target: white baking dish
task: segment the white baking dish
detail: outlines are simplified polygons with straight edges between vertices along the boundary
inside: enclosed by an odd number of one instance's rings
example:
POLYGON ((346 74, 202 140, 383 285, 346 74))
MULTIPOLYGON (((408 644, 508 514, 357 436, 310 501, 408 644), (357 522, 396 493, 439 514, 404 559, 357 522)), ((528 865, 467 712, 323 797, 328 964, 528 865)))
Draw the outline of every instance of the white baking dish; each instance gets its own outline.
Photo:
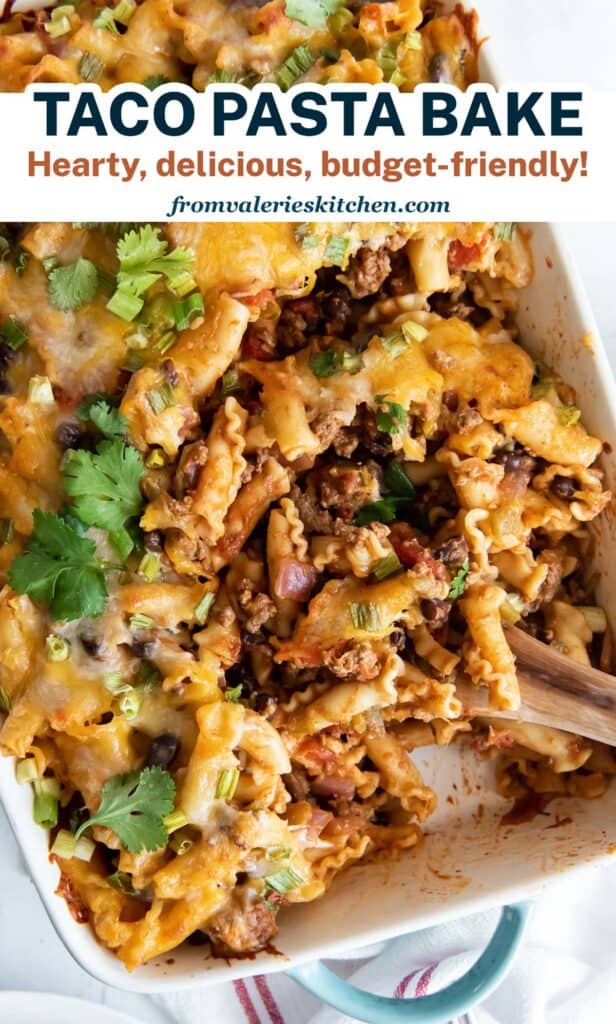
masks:
MULTIPOLYGON (((470 750, 457 747, 420 750, 415 758, 426 781, 439 794, 438 810, 428 821, 426 841, 396 863, 359 865, 341 876, 322 900, 283 912, 275 953, 263 952, 253 959, 229 962, 205 958, 203 948, 188 946, 175 952, 172 960, 153 962, 130 975, 113 955, 98 945, 89 927, 75 923, 63 899, 55 895, 59 870, 48 861, 47 834, 32 822, 30 787, 16 785, 10 759, 0 759, 0 795, 36 885, 60 937, 77 961, 90 973, 108 984, 135 991, 150 992, 208 984, 284 969, 489 907, 531 897, 558 875, 607 859, 616 849, 616 786, 599 800, 555 799, 547 812, 526 823, 505 827, 499 823, 509 804, 495 793, 490 765, 479 762, 470 750), (555 828, 549 827, 566 816, 572 823, 555 828)), ((616 449, 616 408, 614 384, 593 318, 580 283, 557 235, 546 225, 532 225, 535 280, 520 296, 519 323, 523 342, 531 352, 558 369, 563 378, 574 385, 586 425, 616 449)), ((616 521, 613 507, 601 517, 597 537, 597 564, 600 574, 600 598, 605 608, 616 607, 616 521)), ((609 453, 604 459, 610 487, 616 490, 616 459, 609 453)))

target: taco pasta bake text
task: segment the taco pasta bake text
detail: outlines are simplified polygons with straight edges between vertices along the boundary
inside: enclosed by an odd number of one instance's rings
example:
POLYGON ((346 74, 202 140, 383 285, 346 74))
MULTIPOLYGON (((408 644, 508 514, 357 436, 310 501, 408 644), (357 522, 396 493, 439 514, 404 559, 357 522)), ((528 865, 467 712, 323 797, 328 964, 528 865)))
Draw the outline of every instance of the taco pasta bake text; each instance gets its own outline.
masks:
POLYGON ((415 845, 435 802, 408 753, 425 744, 446 744, 465 733, 499 759, 500 788, 513 796, 529 789, 597 796, 614 770, 613 751, 552 729, 464 717, 455 682, 462 677, 488 689, 493 709, 519 705, 515 665, 502 626, 511 621, 584 663, 611 664, 605 618, 582 571, 590 542, 588 526, 610 499, 596 463, 603 444, 584 429, 571 387, 526 354, 513 325, 515 293, 532 275, 526 236, 512 224, 405 224, 115 225, 4 226, 0 270, 0 740, 4 753, 17 756, 17 779, 32 784, 34 820, 49 829, 69 905, 131 969, 202 932, 221 956, 259 950, 275 935, 279 907, 320 897, 340 870, 363 858, 386 856, 415 845))

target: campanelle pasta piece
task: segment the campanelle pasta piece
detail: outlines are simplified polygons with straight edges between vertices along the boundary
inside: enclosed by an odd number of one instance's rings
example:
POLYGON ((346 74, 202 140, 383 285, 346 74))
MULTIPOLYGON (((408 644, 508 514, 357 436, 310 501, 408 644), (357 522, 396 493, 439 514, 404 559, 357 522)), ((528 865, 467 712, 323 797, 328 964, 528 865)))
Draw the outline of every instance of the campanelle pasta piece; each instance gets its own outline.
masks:
POLYGON ((504 426, 509 435, 541 457, 564 466, 590 466, 601 453, 602 442, 588 434, 583 426, 576 422, 564 423, 557 408, 547 401, 540 399, 517 409, 504 410, 493 413, 493 418, 504 426))

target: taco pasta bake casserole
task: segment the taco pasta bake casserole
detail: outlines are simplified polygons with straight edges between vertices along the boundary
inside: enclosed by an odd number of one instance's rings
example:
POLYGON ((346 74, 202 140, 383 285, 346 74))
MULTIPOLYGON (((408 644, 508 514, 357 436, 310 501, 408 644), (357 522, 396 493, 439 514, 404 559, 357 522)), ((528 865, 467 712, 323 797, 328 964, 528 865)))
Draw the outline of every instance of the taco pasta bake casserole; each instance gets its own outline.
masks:
POLYGON ((0 270, 0 744, 17 759, 17 780, 33 786, 33 817, 47 829, 70 908, 132 969, 197 934, 220 956, 256 951, 273 939, 279 907, 320 897, 340 870, 363 858, 390 856, 415 844, 435 802, 409 755, 419 746, 469 740, 498 760, 501 791, 600 795, 616 765, 612 750, 551 729, 464 716, 455 683, 462 677, 488 689, 494 710, 519 706, 516 669, 502 626, 511 621, 582 662, 611 667, 607 625, 583 571, 590 542, 588 526, 610 499, 596 463, 603 444, 584 429, 571 387, 527 355, 514 328, 515 293, 532 275, 527 238, 511 224, 422 224, 69 225, 4 226, 0 270))

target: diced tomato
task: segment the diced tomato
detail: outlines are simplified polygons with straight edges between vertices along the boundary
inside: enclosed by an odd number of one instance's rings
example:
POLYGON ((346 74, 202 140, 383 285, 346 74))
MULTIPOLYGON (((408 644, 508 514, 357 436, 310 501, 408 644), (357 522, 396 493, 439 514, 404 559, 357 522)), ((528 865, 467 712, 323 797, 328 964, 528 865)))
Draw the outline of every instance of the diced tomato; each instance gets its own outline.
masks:
POLYGON ((454 240, 450 245, 448 251, 448 264, 450 272, 454 273, 458 273, 465 267, 479 259, 481 252, 481 246, 478 244, 472 244, 468 246, 463 245, 459 240, 454 240))
POLYGON ((294 759, 304 766, 310 771, 316 774, 324 771, 331 772, 334 767, 337 766, 337 758, 336 754, 321 743, 318 738, 309 736, 304 738, 297 747, 294 755, 294 759))

